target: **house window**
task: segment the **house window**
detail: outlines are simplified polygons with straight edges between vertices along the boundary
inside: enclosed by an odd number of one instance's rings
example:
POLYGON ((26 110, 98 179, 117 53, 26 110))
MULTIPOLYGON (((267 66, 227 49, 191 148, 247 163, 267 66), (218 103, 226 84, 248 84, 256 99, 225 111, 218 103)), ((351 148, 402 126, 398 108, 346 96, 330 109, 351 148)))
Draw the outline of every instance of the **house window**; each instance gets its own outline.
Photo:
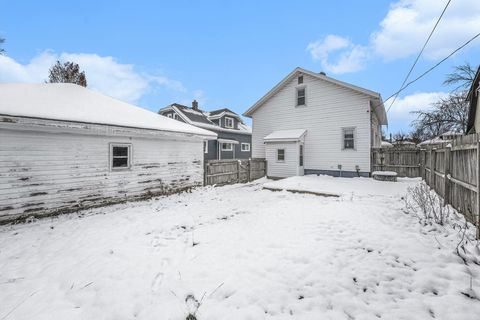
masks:
POLYGON ((206 153, 207 155, 208 151, 208 140, 204 140, 206 141, 203 141, 203 145, 204 153, 206 153))
POLYGON ((298 84, 303 84, 303 76, 299 76, 298 79, 298 84))
POLYGON ((299 148, 299 166, 303 166, 303 160, 304 162, 303 157, 304 159, 303 152, 303 145, 300 145, 299 148))
POLYGON ((170 113, 168 114, 167 115, 168 118, 172 118, 172 114, 170 113))
POLYGON ((355 128, 344 128, 342 129, 343 145, 343 149, 355 149, 355 128))
POLYGON ((110 160, 111 168, 114 169, 127 169, 131 167, 131 145, 129 144, 110 144, 110 160))
POLYGON ((277 149, 277 161, 284 161, 285 159, 285 149, 277 149))
POLYGON ((241 143, 241 151, 248 152, 250 151, 250 143, 241 143))
POLYGON ((307 103, 305 103, 306 99, 306 94, 305 87, 301 87, 303 88, 297 88, 296 94, 297 98, 297 106, 303 106, 307 103))
POLYGON ((179 120, 179 118, 178 114, 175 113, 173 116, 173 117, 175 120, 179 120))
POLYGON ((233 149, 233 144, 231 143, 222 143, 221 150, 224 151, 232 151, 233 149))
POLYGON ((229 117, 225 117, 225 127, 228 128, 234 128, 234 119, 229 117))

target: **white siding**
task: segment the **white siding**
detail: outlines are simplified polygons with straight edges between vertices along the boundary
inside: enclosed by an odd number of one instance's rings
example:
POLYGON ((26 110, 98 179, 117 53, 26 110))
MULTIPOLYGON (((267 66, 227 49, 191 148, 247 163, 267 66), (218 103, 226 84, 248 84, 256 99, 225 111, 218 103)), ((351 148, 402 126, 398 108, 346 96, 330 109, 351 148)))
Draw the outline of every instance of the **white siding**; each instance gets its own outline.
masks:
POLYGON ((298 161, 299 157, 298 152, 298 144, 295 142, 287 142, 283 143, 266 143, 266 159, 268 164, 267 167, 267 176, 270 177, 284 178, 285 177, 296 176, 298 173, 298 161), (277 161, 277 149, 285 149, 285 161, 277 161))
POLYGON ((381 128, 378 119, 377 115, 372 110, 371 115, 371 132, 372 130, 371 139, 371 143, 372 147, 377 148, 381 147, 381 128))
POLYGON ((85 207, 147 196, 154 194, 167 194, 190 187, 203 185, 203 144, 201 140, 171 139, 167 137, 153 139, 149 137, 74 134, 4 129, 0 128, 0 221, 8 216, 22 216, 30 214, 48 214, 60 209, 65 211, 77 207, 85 207), (130 170, 110 172, 109 159, 109 143, 128 143, 132 145, 132 166, 130 170))
POLYGON ((370 102, 367 96, 325 81, 304 75, 304 85, 306 85, 306 107, 295 107, 297 78, 295 78, 252 114, 253 131, 252 136, 252 156, 258 158, 265 158, 265 146, 262 139, 275 130, 298 129, 308 129, 305 138, 305 154, 304 169, 337 170, 338 164, 342 164, 343 170, 355 171, 355 166, 359 164, 361 172, 370 172, 370 137, 371 133, 370 120, 370 102), (356 150, 342 150, 342 127, 356 127, 356 150))

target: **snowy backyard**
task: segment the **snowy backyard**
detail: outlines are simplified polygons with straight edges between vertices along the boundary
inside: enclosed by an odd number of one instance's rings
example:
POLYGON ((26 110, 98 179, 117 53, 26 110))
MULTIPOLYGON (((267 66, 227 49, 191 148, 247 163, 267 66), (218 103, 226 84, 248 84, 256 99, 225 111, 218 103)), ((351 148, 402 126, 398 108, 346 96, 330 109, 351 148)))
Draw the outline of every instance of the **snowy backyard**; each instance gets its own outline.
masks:
MULTIPOLYGON (((470 261, 467 265, 455 252, 462 233, 448 225, 444 227, 421 225, 415 215, 406 213, 403 198, 409 187, 419 183, 419 179, 401 179, 397 182, 381 182, 365 178, 341 178, 306 176, 277 181, 261 180, 249 184, 199 188, 191 192, 139 202, 94 209, 59 217, 0 227, 0 319, 185 319, 190 312, 198 319, 478 319, 480 312, 480 266, 470 261), (274 189, 287 189, 326 193, 329 197, 309 194, 264 190, 264 185, 274 189)), ((478 255, 470 244, 471 255, 478 255)), ((471 228, 466 236, 475 233, 471 228)))

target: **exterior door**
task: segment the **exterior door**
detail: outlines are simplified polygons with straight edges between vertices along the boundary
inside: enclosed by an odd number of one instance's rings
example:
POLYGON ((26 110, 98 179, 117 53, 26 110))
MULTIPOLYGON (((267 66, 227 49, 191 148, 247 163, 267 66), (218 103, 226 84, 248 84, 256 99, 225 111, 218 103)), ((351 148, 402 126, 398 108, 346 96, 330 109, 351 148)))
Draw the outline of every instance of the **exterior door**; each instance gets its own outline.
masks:
POLYGON ((304 174, 304 145, 305 144, 301 143, 299 145, 299 149, 298 156, 299 154, 298 163, 298 175, 303 176, 304 174))

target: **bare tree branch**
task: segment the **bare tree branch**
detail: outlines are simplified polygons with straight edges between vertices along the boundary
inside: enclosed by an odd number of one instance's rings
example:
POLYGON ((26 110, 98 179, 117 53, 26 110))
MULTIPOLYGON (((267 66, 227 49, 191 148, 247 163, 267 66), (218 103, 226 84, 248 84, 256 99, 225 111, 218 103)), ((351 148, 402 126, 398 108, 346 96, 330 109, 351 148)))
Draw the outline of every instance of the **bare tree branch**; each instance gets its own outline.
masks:
POLYGON ((49 78, 48 83, 74 83, 85 87, 87 86, 87 82, 85 74, 82 70, 81 72, 79 65, 73 62, 66 62, 62 64, 59 60, 49 71, 49 78))

